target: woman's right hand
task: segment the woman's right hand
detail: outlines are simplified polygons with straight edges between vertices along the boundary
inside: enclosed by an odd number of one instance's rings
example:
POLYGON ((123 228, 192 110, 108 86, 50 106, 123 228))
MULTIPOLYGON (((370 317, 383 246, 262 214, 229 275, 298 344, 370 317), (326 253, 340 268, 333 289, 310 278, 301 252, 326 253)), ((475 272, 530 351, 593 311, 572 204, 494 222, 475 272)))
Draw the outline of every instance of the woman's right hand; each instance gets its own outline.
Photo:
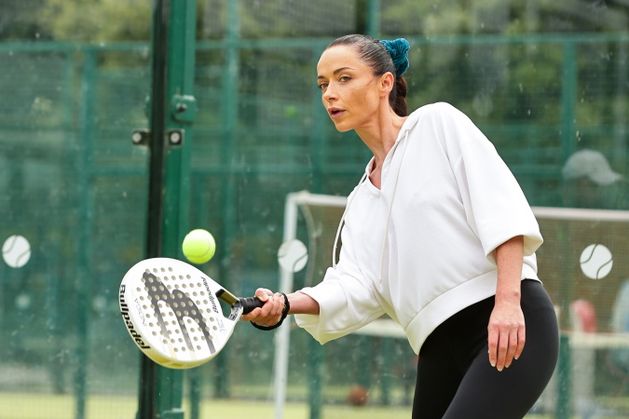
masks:
POLYGON ((261 307, 256 308, 247 314, 242 316, 240 320, 251 321, 260 326, 273 326, 280 322, 284 308, 284 296, 280 293, 274 293, 270 290, 262 288, 258 288, 255 293, 255 297, 264 302, 265 304, 261 307))

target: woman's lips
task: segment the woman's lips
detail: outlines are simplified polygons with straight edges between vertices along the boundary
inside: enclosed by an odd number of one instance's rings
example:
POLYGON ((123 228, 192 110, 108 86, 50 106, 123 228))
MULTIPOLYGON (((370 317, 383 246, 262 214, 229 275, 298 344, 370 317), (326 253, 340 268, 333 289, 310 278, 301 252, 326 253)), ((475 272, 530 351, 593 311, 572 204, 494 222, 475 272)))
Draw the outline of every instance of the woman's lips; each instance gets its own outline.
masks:
POLYGON ((327 110, 331 118, 337 118, 343 114, 344 114, 345 111, 343 109, 335 108, 331 108, 327 110))

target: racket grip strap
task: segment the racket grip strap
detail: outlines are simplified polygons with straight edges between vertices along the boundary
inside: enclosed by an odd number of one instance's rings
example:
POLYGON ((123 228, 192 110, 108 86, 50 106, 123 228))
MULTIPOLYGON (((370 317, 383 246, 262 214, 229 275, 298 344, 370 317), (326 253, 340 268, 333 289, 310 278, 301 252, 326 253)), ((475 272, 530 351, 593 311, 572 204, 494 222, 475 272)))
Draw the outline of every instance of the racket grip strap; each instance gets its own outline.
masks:
POLYGON ((284 300, 284 306, 281 317, 279 321, 279 322, 274 325, 270 326, 265 326, 259 325, 255 323, 252 321, 251 323, 255 328, 266 331, 275 329, 281 326, 281 325, 286 318, 290 310, 290 304, 287 295, 284 293, 279 293, 283 296, 284 300))

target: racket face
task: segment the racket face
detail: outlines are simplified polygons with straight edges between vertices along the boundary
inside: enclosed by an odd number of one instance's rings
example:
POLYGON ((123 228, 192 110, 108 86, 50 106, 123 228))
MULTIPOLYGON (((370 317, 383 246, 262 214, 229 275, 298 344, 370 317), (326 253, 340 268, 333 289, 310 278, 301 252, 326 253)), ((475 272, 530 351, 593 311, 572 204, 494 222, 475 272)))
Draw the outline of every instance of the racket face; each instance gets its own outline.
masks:
POLYGON ((242 313, 242 308, 238 305, 234 306, 228 317, 224 317, 216 292, 223 290, 221 286, 200 270, 179 260, 164 258, 154 258, 140 261, 127 272, 120 285, 119 296, 120 310, 127 329, 137 346, 153 361, 165 367, 182 369, 195 367, 214 358, 225 345, 242 313))

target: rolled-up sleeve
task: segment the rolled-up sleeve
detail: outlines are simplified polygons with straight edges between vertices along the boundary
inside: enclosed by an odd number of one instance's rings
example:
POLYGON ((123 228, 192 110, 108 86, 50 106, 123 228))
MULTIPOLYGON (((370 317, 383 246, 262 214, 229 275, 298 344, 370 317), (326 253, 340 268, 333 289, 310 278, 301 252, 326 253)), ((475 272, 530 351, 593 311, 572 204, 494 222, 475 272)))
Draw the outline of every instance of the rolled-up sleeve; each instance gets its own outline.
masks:
POLYGON ((322 344, 348 334, 360 328, 383 314, 376 295, 372 287, 348 270, 343 268, 343 263, 341 262, 335 267, 328 268, 322 282, 315 286, 299 290, 308 295, 319 303, 319 315, 312 315, 298 314, 294 316, 298 325, 303 328, 322 344))
POLYGON ((499 245, 516 236, 524 236, 524 256, 532 255, 543 242, 537 221, 523 192, 513 174, 501 158, 493 145, 465 114, 447 104, 441 104, 441 132, 467 216, 468 222, 479 238, 486 256, 490 256, 499 245))

